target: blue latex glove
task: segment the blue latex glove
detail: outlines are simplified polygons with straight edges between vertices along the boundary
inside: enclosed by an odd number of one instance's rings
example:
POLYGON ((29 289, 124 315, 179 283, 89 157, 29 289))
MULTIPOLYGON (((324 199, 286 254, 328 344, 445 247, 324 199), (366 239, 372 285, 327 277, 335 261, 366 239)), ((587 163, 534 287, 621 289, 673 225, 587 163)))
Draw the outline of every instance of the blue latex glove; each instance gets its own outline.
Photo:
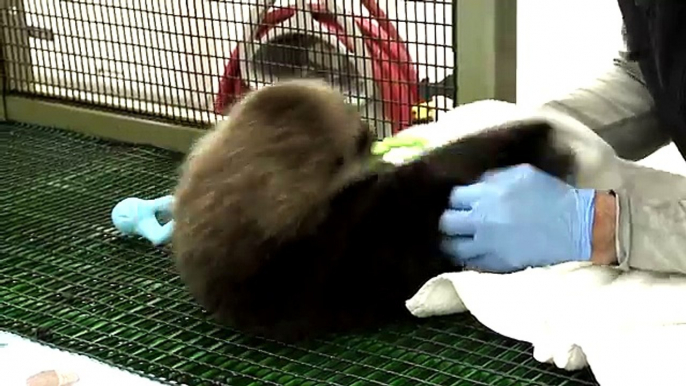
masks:
POLYGON ((473 269, 492 272, 511 272, 534 266, 545 266, 570 261, 589 261, 591 256, 592 229, 595 203, 595 190, 577 189, 529 165, 519 165, 485 175, 478 183, 453 189, 450 199, 450 208, 441 216, 439 228, 445 236, 442 246, 443 251, 447 253, 457 262, 473 269))

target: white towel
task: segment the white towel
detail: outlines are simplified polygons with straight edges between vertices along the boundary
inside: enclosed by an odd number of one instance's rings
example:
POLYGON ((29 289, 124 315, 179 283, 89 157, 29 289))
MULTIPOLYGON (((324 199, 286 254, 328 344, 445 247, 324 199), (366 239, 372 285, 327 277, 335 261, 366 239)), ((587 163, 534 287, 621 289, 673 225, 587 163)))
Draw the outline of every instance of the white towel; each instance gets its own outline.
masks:
POLYGON ((0 385, 5 386, 31 385, 58 386, 162 386, 162 383, 150 380, 141 376, 111 366, 83 355, 72 353, 40 344, 7 332, 0 331, 0 385), (57 382, 54 376, 45 376, 53 372, 59 375, 62 382, 57 382), (49 381, 45 378, 53 378, 49 381))
MULTIPOLYGON (((469 311, 485 326, 502 335, 534 344, 534 359, 571 371, 589 366, 602 386, 654 385, 667 386, 686 385, 686 277, 634 271, 622 272, 615 268, 594 266, 587 263, 566 263, 550 267, 529 269, 511 274, 494 274, 471 272, 446 273, 430 280, 406 303, 408 310, 417 317, 429 317, 469 311)), ((548 120, 559 130, 561 142, 570 145, 575 152, 580 169, 578 186, 608 189, 633 184, 624 178, 630 175, 653 181, 660 180, 653 173, 641 174, 646 168, 617 158, 613 150, 593 132, 575 120, 543 110, 530 109, 499 101, 481 101, 461 106, 442 116, 438 122, 410 128, 398 134, 425 137, 433 147, 463 135, 491 127, 536 117, 548 120)), ((639 185, 645 194, 669 194, 671 187, 653 183, 639 185)), ((403 149, 387 154, 387 160, 402 163, 403 149)))

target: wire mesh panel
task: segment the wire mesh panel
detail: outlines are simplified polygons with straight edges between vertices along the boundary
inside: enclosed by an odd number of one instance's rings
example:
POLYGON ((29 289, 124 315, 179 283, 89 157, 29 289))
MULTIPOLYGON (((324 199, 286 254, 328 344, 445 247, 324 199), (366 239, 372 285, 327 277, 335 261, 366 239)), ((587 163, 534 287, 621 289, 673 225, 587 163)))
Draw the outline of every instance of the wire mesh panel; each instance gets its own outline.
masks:
POLYGON ((180 155, 154 148, 118 144, 53 129, 0 123, 0 165, 3 184, 10 187, 0 201, 0 215, 4 220, 0 232, 0 328, 61 348, 82 353, 119 367, 171 384, 204 385, 274 385, 297 386, 323 385, 468 386, 488 385, 507 386, 597 386, 588 370, 570 373, 534 361, 529 345, 508 339, 488 330, 468 315, 431 318, 357 335, 342 335, 307 343, 289 344, 248 337, 216 324, 191 298, 180 280, 167 251, 135 238, 125 238, 115 231, 109 216, 111 208, 124 197, 155 197, 168 193, 173 186, 180 155))
POLYGON ((455 53, 452 48, 453 6, 449 0, 410 1, 406 0, 27 0, 6 0, 3 23, 8 69, 9 91, 33 94, 102 106, 195 124, 211 123, 246 90, 258 88, 280 79, 296 77, 321 77, 343 91, 381 135, 388 135, 415 122, 436 117, 433 109, 444 110, 453 106, 454 92, 453 72, 455 53))

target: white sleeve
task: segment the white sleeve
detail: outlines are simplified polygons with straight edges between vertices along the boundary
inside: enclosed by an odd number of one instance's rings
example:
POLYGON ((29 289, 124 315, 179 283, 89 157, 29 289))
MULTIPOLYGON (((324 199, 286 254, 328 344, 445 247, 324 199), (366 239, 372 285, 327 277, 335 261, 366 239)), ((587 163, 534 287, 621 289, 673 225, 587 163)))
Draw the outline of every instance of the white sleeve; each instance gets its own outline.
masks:
POLYGON ((646 87, 637 64, 618 57, 611 69, 585 87, 580 87, 564 97, 545 103, 546 107, 568 115, 589 127, 614 148, 619 157, 631 160, 642 159, 670 142, 669 135, 659 128, 657 117, 654 111, 654 102, 646 87))

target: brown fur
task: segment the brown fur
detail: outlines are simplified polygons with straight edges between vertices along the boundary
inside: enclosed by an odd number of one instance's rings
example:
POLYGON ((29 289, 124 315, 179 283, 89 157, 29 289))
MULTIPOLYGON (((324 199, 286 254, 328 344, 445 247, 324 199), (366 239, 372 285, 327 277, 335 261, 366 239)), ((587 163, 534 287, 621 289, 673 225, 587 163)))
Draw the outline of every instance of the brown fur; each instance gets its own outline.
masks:
POLYGON ((458 269, 439 249, 438 221, 453 186, 473 182, 484 172, 493 168, 528 162, 558 176, 566 176, 571 170, 569 158, 552 147, 549 127, 540 123, 517 129, 495 131, 471 137, 432 152, 413 163, 372 172, 368 170, 372 135, 355 109, 344 103, 343 96, 320 81, 297 80, 280 83, 248 94, 213 131, 205 136, 187 158, 175 195, 173 248, 180 275, 198 302, 221 321, 245 331, 285 339, 294 339, 329 332, 379 325, 406 315, 403 301, 435 274, 458 269))

